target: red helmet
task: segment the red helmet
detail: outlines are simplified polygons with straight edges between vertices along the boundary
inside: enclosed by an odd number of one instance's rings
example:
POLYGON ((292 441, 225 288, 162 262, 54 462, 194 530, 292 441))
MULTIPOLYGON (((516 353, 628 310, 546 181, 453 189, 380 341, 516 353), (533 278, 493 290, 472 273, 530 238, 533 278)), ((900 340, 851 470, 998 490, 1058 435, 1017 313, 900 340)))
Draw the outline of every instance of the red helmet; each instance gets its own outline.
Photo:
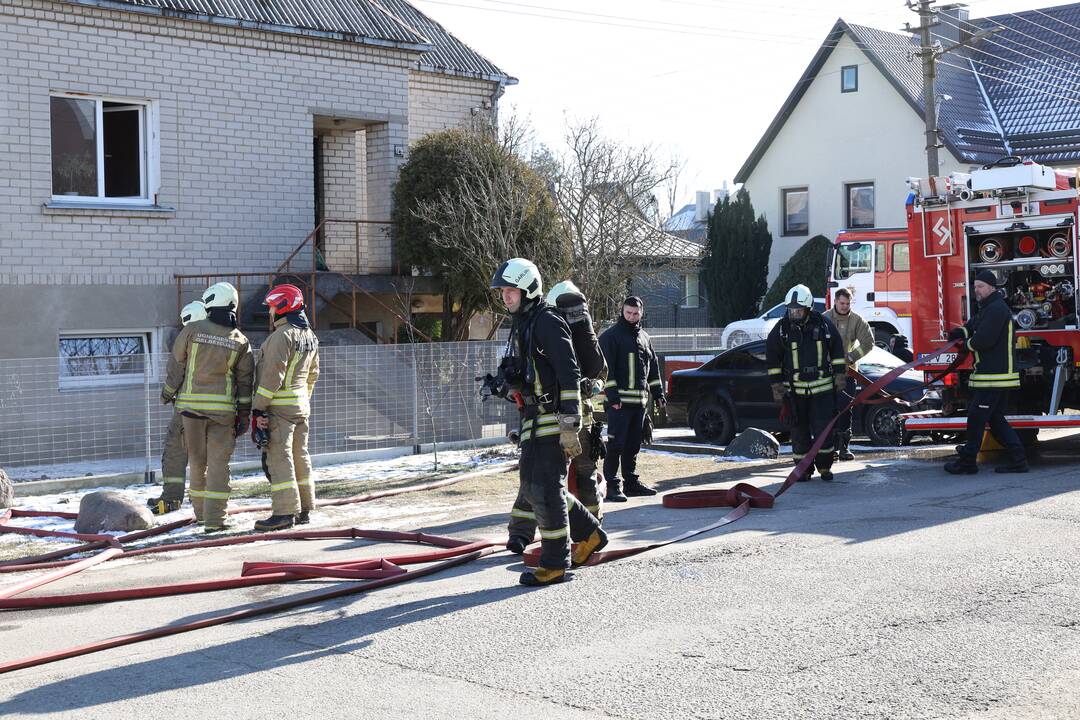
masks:
POLYGON ((284 284, 272 288, 265 298, 264 303, 272 308, 276 315, 282 315, 300 309, 304 307, 304 297, 302 291, 294 285, 288 284, 284 284))

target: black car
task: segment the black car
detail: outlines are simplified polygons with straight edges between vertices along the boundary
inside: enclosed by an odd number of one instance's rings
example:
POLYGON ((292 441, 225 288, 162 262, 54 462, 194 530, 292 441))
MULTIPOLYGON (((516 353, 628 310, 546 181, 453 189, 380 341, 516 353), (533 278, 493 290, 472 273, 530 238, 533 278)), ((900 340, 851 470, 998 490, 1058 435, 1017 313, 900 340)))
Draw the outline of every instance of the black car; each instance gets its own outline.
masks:
MULTIPOLYGON (((745 344, 721 353, 698 368, 674 371, 669 382, 667 411, 670 424, 686 423, 700 440, 721 445, 729 443, 738 431, 750 427, 778 433, 787 432, 779 420, 780 407, 773 399, 767 371, 765 340, 745 344)), ((857 406, 854 410, 853 434, 868 436, 874 446, 894 446, 906 442, 899 413, 940 408, 939 395, 922 387, 921 374, 909 372, 893 380, 885 389, 888 393, 910 403, 909 405, 894 401, 881 404, 857 406)), ((872 382, 902 362, 877 347, 858 363, 859 371, 872 382)))

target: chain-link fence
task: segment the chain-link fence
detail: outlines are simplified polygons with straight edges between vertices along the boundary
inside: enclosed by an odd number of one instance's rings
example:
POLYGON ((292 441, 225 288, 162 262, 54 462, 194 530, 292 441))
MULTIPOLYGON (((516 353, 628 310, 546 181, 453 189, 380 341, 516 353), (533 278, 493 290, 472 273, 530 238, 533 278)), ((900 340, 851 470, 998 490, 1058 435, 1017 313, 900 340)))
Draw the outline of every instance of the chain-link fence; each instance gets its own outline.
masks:
MULTIPOLYGON (((174 409, 159 402, 167 355, 141 356, 120 359, 113 357, 0 360, 0 465, 18 480, 157 470, 165 433, 174 409)), ((315 455, 437 443, 460 443, 504 436, 517 417, 513 404, 495 398, 481 403, 475 378, 497 368, 502 346, 495 342, 321 347, 320 355, 321 374, 312 401, 310 450, 315 455)), ((258 460, 257 452, 250 440, 240 438, 233 460, 258 460)))
MULTIPOLYGON (((119 473, 141 473, 158 469, 164 435, 174 409, 159 402, 167 355, 126 355, 0 360, 0 466, 19 480, 119 473)), ((310 449, 316 455, 441 443, 467 443, 502 437, 518 420, 513 404, 495 398, 480 402, 476 377, 496 370, 505 343, 496 340, 487 342, 345 346, 323 346, 320 351, 321 374, 312 401, 310 449)), ((720 329, 650 329, 656 352, 718 348, 720 329)), ((253 443, 241 437, 233 459, 258 460, 253 443)))

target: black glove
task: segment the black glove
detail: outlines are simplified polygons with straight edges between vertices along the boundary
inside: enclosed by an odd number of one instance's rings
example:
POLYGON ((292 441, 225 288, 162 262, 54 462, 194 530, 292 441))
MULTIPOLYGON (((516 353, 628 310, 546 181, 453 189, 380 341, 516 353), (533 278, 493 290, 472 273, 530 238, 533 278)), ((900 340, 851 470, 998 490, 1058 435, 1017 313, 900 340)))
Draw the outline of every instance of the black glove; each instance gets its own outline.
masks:
POLYGON ((961 327, 955 327, 949 331, 947 337, 951 340, 960 340, 965 339, 966 335, 965 330, 961 327))

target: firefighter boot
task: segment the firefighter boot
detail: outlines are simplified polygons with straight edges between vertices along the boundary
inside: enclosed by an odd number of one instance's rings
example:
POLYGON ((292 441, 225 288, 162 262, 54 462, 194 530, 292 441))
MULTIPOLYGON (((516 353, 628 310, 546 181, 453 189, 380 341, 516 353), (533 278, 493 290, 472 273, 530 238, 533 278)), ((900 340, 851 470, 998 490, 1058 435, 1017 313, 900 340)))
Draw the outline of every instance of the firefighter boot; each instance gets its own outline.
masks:
POLYGON ((568 577, 564 568, 556 568, 552 569, 540 567, 536 567, 535 570, 523 572, 519 578, 520 584, 532 587, 539 587, 561 583, 568 577))
POLYGON ((1022 450, 1011 453, 1012 457, 1009 463, 994 468, 996 473, 1025 473, 1029 472, 1029 467, 1025 456, 1022 450))
POLYGON ((946 472, 954 475, 971 474, 978 474, 978 468, 975 458, 965 453, 960 453, 957 459, 947 462, 944 467, 946 472))
POLYGON ((609 540, 607 534, 603 529, 598 527, 587 539, 576 544, 572 552, 572 567, 577 567, 586 563, 591 556, 602 549, 607 545, 609 540))
POLYGON ((265 519, 254 522, 254 530, 261 532, 284 530, 293 527, 295 520, 295 515, 273 515, 265 519))
POLYGON ((624 492, 627 497, 633 496, 634 497, 653 496, 657 494, 656 490, 642 483, 637 475, 629 475, 624 483, 624 492))
POLYGON ((182 504, 181 500, 167 500, 163 497, 159 497, 147 500, 147 505, 150 509, 152 514, 157 515, 162 515, 179 510, 182 504))
POLYGON ((518 555, 523 554, 529 542, 526 538, 516 535, 511 535, 506 544, 506 549, 511 552, 518 555))
POLYGON ((841 461, 849 461, 854 460, 854 454, 849 450, 850 439, 850 435, 846 434, 840 434, 838 437, 838 459, 841 461))
POLYGON ((623 493, 621 488, 622 482, 620 478, 617 477, 607 480, 607 488, 605 496, 605 500, 609 502, 627 502, 627 497, 623 493))
POLYGON ((295 525, 302 525, 310 523, 310 510, 301 510, 295 517, 295 525))

